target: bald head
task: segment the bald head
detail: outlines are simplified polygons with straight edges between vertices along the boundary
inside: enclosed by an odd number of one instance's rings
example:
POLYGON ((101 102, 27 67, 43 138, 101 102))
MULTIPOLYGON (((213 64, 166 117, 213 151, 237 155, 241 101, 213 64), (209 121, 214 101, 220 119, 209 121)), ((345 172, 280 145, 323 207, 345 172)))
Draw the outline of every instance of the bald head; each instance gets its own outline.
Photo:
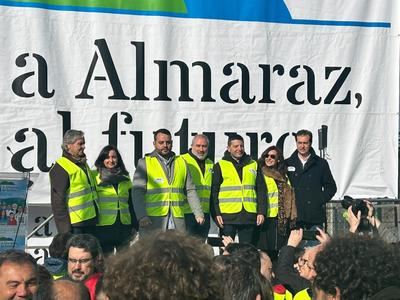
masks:
POLYGON ((53 299, 56 300, 90 300, 89 292, 84 284, 80 282, 75 282, 68 280, 58 280, 54 282, 53 287, 53 299))

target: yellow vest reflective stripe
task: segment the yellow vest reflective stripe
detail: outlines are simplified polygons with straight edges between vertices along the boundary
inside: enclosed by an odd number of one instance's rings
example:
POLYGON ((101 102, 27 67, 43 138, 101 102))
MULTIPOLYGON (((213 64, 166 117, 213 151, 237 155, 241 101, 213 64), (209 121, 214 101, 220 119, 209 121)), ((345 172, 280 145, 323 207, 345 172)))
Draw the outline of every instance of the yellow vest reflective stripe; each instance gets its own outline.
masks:
POLYGON ((94 180, 87 165, 86 166, 87 176, 85 173, 80 167, 65 157, 61 157, 55 162, 58 164, 68 173, 69 177, 70 186, 67 192, 66 198, 67 202, 70 220, 71 224, 73 224, 88 220, 96 217, 95 202, 97 198, 97 194, 95 189, 94 180))
POLYGON ((295 297, 294 295, 293 300, 311 300, 312 298, 310 296, 309 291, 308 293, 309 289, 310 288, 304 289, 295 294, 295 297))
POLYGON ((120 219, 122 224, 129 225, 131 224, 131 217, 129 209, 129 194, 132 187, 132 183, 128 176, 126 178, 127 180, 119 182, 118 187, 118 194, 115 190, 113 185, 99 185, 100 181, 100 176, 97 171, 93 171, 97 184, 96 189, 97 187, 98 198, 97 202, 99 207, 99 213, 98 222, 97 226, 102 226, 111 225, 115 223, 119 211, 120 215, 120 219))
MULTIPOLYGON (((205 162, 205 171, 204 176, 198 164, 194 158, 188 153, 181 156, 186 162, 194 183, 196 186, 196 190, 199 197, 201 201, 201 206, 204 213, 210 213, 210 201, 212 178, 213 166, 213 162, 207 158, 205 162)), ((191 209, 188 203, 186 202, 183 209, 185 213, 192 213, 191 209)))
POLYGON ((272 177, 269 177, 264 175, 264 178, 266 185, 268 193, 268 202, 267 217, 268 217, 272 218, 277 216, 278 214, 278 189, 277 185, 275 181, 272 177))
POLYGON ((186 171, 187 169, 185 161, 180 157, 175 157, 174 164, 174 169, 173 180, 170 184, 160 163, 156 157, 145 156, 145 158, 147 173, 147 189, 145 197, 145 202, 147 214, 149 216, 163 216, 167 215, 169 211, 170 206, 174 217, 183 217, 184 215, 182 208, 186 199, 185 191, 186 175, 186 171))
POLYGON ((253 213, 257 213, 257 200, 255 188, 257 172, 257 164, 254 160, 249 164, 243 167, 242 172, 242 181, 241 181, 233 164, 226 160, 221 160, 219 163, 221 170, 223 181, 220 187, 218 198, 219 200, 219 205, 221 213, 237 213, 241 211, 243 207, 248 212, 253 213))

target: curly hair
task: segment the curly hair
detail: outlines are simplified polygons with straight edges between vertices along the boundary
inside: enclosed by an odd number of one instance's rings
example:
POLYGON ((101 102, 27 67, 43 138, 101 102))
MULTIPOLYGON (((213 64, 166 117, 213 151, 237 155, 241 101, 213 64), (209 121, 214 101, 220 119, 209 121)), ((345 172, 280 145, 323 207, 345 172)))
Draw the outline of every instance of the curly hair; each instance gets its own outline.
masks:
POLYGON ((398 248, 379 239, 373 238, 366 236, 350 235, 333 239, 317 256, 315 262, 315 269, 317 274, 313 286, 331 295, 336 295, 336 287, 340 290, 341 299, 364 299, 373 295, 386 287, 395 286, 400 286, 400 278, 399 274, 400 266, 400 255, 398 248))
POLYGON ((201 243, 198 239, 176 231, 171 230, 166 232, 157 234, 140 240, 131 247, 113 257, 109 258, 104 276, 104 290, 108 297, 113 300, 126 299, 220 299, 220 286, 218 278, 212 268, 212 249, 206 244, 201 243))

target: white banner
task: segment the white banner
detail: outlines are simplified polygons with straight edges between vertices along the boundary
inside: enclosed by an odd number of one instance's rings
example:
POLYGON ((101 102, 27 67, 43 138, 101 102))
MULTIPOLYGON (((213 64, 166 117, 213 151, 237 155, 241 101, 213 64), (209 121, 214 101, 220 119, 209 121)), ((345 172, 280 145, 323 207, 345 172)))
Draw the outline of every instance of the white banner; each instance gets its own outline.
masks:
POLYGON ((86 137, 86 153, 92 165, 103 145, 112 143, 117 145, 130 172, 134 171, 137 160, 152 149, 152 131, 162 127, 169 129, 174 135, 174 151, 178 154, 188 150, 192 134, 203 132, 209 135, 212 145, 210 154, 218 160, 224 152, 228 133, 237 132, 245 137, 246 152, 257 158, 269 145, 277 144, 283 147, 286 158, 296 149, 293 134, 300 129, 309 129, 315 134, 313 146, 318 154, 318 130, 324 125, 328 126, 327 157, 338 186, 337 199, 346 194, 356 197, 397 197, 398 158, 399 41, 387 4, 376 20, 357 18, 338 21, 327 14, 319 20, 306 20, 304 3, 296 9, 288 0, 285 12, 289 15, 258 16, 256 6, 253 14, 237 16, 233 14, 202 16, 203 10, 191 7, 193 1, 185 1, 187 14, 130 10, 60 7, 48 4, 38 7, 20 6, 19 1, 0 1, 0 61, 1 125, 0 172, 20 171, 40 173, 29 196, 30 203, 50 203, 48 171, 52 164, 60 155, 63 132, 69 128, 84 130, 86 137), (289 18, 292 11, 301 15, 301 19, 289 18))

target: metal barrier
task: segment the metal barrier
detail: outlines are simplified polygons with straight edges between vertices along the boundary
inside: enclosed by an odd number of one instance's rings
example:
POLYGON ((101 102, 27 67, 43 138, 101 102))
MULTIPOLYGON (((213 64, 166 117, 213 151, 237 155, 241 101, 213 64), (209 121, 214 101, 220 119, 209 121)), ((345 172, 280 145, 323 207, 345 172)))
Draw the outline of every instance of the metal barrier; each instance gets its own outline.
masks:
MULTIPOLYGON (((375 215, 386 227, 396 231, 400 240, 400 199, 375 198, 373 199, 369 199, 373 204, 375 208, 375 215)), ((327 203, 327 230, 330 235, 333 236, 346 233, 349 227, 347 222, 343 216, 344 209, 342 208, 340 200, 333 200, 327 203)), ((25 237, 28 239, 34 236, 34 234, 42 228, 53 219, 53 213, 48 217, 31 232, 25 237)), ((214 224, 211 227, 210 234, 216 234, 218 229, 214 224)))
MULTIPOLYGON (((397 233, 399 240, 400 238, 400 199, 377 198, 367 199, 372 202, 374 206, 375 210, 375 216, 388 228, 392 230, 397 233)), ((332 236, 343 234, 347 232, 349 228, 349 226, 347 222, 343 216, 344 209, 342 208, 340 200, 333 200, 327 203, 327 229, 328 233, 332 236)))

